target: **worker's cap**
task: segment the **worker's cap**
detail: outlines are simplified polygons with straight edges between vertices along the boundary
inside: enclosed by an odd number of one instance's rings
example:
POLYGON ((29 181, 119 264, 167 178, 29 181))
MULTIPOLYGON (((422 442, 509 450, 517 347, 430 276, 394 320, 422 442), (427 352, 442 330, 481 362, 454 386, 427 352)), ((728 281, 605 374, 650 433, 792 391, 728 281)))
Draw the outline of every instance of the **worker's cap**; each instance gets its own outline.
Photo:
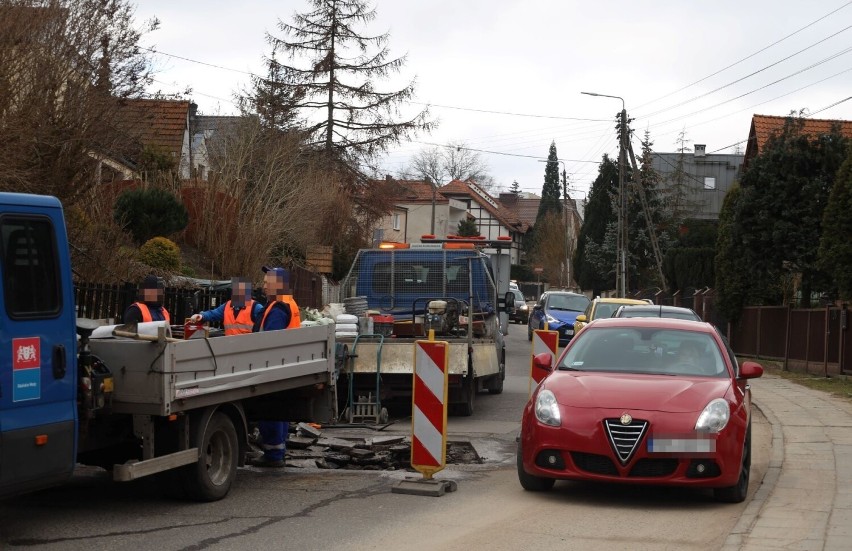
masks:
POLYGON ((279 267, 273 267, 263 266, 261 270, 265 273, 272 273, 278 278, 282 280, 289 285, 290 281, 290 273, 287 269, 279 267))
POLYGON ((141 289, 165 289, 164 279, 152 274, 145 277, 140 286, 141 289))

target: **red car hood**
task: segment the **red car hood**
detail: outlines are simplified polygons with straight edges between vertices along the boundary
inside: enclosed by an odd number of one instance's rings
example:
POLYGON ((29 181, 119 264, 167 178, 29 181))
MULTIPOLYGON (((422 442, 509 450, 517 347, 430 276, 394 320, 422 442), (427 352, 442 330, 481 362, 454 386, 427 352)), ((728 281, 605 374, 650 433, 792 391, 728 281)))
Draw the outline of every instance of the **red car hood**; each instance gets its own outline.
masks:
POLYGON ((556 372, 545 381, 545 388, 553 392, 558 402, 563 405, 581 408, 624 409, 679 413, 701 411, 711 399, 723 397, 731 384, 729 379, 655 375, 631 375, 606 373, 562 373, 556 372))

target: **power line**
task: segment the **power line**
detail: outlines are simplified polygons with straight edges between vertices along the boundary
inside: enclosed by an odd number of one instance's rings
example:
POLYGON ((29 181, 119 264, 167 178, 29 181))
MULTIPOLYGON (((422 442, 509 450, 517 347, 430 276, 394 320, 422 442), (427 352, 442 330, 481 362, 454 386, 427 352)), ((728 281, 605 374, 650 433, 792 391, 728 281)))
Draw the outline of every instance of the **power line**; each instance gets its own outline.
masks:
POLYGON ((658 98, 640 105, 636 107, 637 109, 657 102, 689 88, 721 73, 751 58, 776 45, 795 35, 832 15, 837 12, 849 6, 852 2, 850 1, 840 7, 817 19, 780 39, 749 55, 715 72, 685 86, 658 98))
POLYGON ((717 92, 749 78, 792 58, 852 28, 852 25, 845 28, 806 47, 782 59, 761 68, 747 75, 726 84, 682 102, 660 110, 644 115, 644 119, 687 104, 717 92))
MULTIPOLYGON (((423 145, 427 145, 448 148, 454 148, 458 150, 463 150, 496 155, 543 160, 547 160, 547 158, 543 156, 526 155, 473 148, 462 146, 424 142, 413 140, 410 141, 413 143, 418 143, 423 145)), ((587 163, 596 163, 598 161, 570 159, 560 159, 566 162, 587 163)))
MULTIPOLYGON (((560 120, 584 121, 589 122, 608 122, 610 119, 599 119, 559 116, 510 112, 472 108, 468 107, 454 106, 413 101, 409 101, 411 104, 448 109, 511 116, 560 120)), ((178 55, 160 51, 151 48, 139 46, 140 48, 149 52, 170 57, 184 61, 222 70, 243 74, 255 78, 262 78, 252 72, 235 69, 193 59, 178 55)))
MULTIPOLYGON (((740 95, 702 109, 661 122, 650 124, 651 127, 662 125, 689 117, 715 108, 752 94, 756 92, 775 85, 783 81, 805 72, 852 51, 852 46, 843 50, 835 53, 819 61, 767 84, 740 95)), ((643 117, 637 117, 638 120, 643 117)))
POLYGON ((596 119, 546 115, 510 112, 491 110, 487 110, 474 108, 425 103, 411 101, 412 104, 456 110, 513 116, 533 118, 538 118, 560 120, 569 120, 595 122, 609 122, 609 119, 596 119))

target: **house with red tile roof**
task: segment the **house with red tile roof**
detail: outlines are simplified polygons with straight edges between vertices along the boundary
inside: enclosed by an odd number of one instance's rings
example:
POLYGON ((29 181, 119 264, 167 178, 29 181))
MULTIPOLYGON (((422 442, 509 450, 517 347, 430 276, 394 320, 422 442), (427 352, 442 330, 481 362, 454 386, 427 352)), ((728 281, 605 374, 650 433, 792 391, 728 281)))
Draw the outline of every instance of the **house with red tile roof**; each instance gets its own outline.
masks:
POLYGON ((188 179, 190 175, 190 164, 191 154, 189 126, 191 103, 187 101, 148 99, 121 99, 119 105, 116 120, 116 124, 120 131, 128 137, 130 145, 126 151, 119 152, 109 161, 101 160, 111 167, 118 162, 124 167, 121 171, 125 176, 129 170, 134 176, 138 176, 138 164, 144 151, 161 155, 171 160, 177 173, 181 179, 188 179))
MULTIPOLYGON (((749 161, 758 155, 763 149, 766 143, 773 134, 779 134, 783 129, 785 122, 791 117, 785 116, 753 115, 748 138, 743 166, 744 170, 748 167, 749 161)), ((818 136, 829 133, 833 125, 838 125, 843 136, 852 139, 852 121, 804 118, 800 118, 802 125, 801 134, 811 136, 818 136)))
MULTIPOLYGON (((490 240, 494 240, 502 236, 510 236, 513 243, 510 254, 512 264, 519 264, 521 260, 523 236, 529 226, 520 221, 514 212, 473 182, 467 181, 454 180, 438 189, 440 193, 450 200, 454 200, 464 207, 466 212, 475 219, 481 235, 490 240)), ((450 233, 454 233, 454 227, 450 233)))

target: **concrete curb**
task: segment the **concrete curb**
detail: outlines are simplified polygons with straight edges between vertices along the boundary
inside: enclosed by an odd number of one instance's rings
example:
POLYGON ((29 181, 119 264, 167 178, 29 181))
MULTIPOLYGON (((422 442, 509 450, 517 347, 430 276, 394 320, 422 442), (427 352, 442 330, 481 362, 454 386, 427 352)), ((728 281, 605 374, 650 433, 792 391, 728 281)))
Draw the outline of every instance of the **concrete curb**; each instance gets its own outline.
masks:
POLYGON ((766 472, 751 500, 741 515, 739 520, 726 539, 721 549, 725 551, 740 550, 743 544, 743 538, 749 534, 759 517, 770 496, 774 490, 779 479, 784 459, 784 437, 780 421, 769 408, 754 401, 753 406, 760 410, 770 425, 772 437, 769 464, 766 472))

